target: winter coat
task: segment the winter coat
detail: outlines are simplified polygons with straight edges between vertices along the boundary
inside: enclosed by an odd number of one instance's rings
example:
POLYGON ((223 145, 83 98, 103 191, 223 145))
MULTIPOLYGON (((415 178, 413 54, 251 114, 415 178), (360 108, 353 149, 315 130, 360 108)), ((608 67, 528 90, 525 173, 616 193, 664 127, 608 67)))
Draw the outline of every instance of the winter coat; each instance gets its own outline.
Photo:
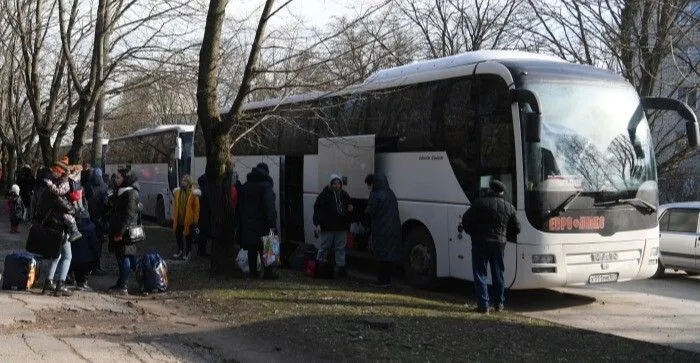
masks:
POLYGON ((178 227, 183 227, 183 232, 184 236, 189 236, 192 232, 192 227, 198 224, 200 215, 200 200, 201 192, 198 188, 190 187, 190 193, 187 199, 185 208, 184 225, 182 226, 178 225, 180 205, 180 193, 183 191, 179 187, 174 189, 173 214, 173 230, 177 231, 178 227))
POLYGON ((12 224, 16 224, 23 219, 24 215, 24 206, 22 198, 18 195, 14 193, 10 193, 10 195, 7 201, 8 205, 10 220, 12 224))
POLYGON ((72 258, 71 263, 80 264, 86 264, 93 263, 98 260, 102 246, 102 242, 97 230, 96 225, 88 219, 80 219, 77 223, 78 228, 82 235, 82 238, 71 243, 72 258))
POLYGON ((119 236, 123 237, 128 229, 138 225, 139 213, 139 193, 140 187, 138 182, 129 183, 125 182, 127 186, 119 188, 116 194, 112 195, 112 209, 110 213, 110 227, 109 235, 110 239, 108 247, 110 252, 119 253, 127 255, 131 255, 136 254, 136 245, 123 245, 123 239, 115 242, 114 237, 119 236))
POLYGON ((208 182, 205 173, 198 178, 198 185, 201 192, 201 196, 199 200, 199 223, 200 235, 203 239, 207 239, 211 238, 211 205, 209 201, 209 197, 208 182))
POLYGON ((46 184, 42 181, 40 186, 35 189, 35 198, 36 202, 33 211, 33 223, 40 224, 51 225, 57 228, 63 228, 63 214, 75 214, 75 207, 64 197, 59 196, 52 192, 46 184))
POLYGON ((370 194, 367 208, 365 210, 365 214, 371 218, 372 246, 375 256, 379 262, 394 262, 403 260, 404 250, 402 239, 401 226, 397 200, 395 195, 389 186, 387 178, 382 174, 375 174, 375 179, 373 189, 370 194))
POLYGON ((31 200, 33 194, 35 183, 36 182, 32 172, 31 168, 25 166, 20 170, 20 174, 17 183, 20 188, 20 195, 26 208, 30 206, 31 200))
POLYGON ((107 210, 107 203, 106 203, 108 188, 103 179, 101 169, 97 168, 90 169, 90 176, 88 184, 85 187, 85 197, 87 201, 88 210, 92 221, 99 226, 102 219, 106 214, 107 210))
POLYGON ((465 233, 470 234, 473 244, 500 243, 505 244, 507 240, 515 241, 515 237, 520 231, 520 224, 516 216, 516 212, 514 206, 499 196, 493 195, 477 199, 466 212, 462 215, 462 223, 465 233))
POLYGON ((247 175, 247 182, 241 187, 238 197, 238 214, 240 230, 239 236, 240 240, 240 244, 243 249, 259 248, 262 244, 261 237, 267 235, 271 229, 276 227, 276 218, 275 195, 273 191, 273 182, 268 173, 263 170, 255 167, 252 172, 247 175))
POLYGON ((351 203, 350 197, 346 191, 341 189, 336 194, 330 186, 326 186, 317 198, 314 205, 313 224, 320 227, 322 231, 349 231, 349 216, 348 207, 351 203))

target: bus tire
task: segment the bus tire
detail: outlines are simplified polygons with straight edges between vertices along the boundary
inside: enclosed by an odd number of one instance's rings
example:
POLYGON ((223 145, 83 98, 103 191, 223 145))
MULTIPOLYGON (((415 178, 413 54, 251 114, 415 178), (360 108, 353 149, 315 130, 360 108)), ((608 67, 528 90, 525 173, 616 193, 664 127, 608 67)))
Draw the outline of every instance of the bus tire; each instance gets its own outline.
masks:
POLYGON ((161 226, 166 226, 167 222, 165 218, 165 209, 163 197, 159 196, 156 205, 156 215, 157 223, 161 226))
POLYGON ((656 278, 660 278, 664 276, 665 272, 665 266, 661 263, 660 259, 658 260, 657 269, 655 273, 652 277, 656 278))
POLYGON ((406 277, 409 284, 414 287, 422 289, 433 289, 437 287, 438 280, 436 276, 436 254, 433 240, 428 230, 424 226, 411 228, 405 238, 406 252, 407 254, 404 260, 404 268, 406 277))

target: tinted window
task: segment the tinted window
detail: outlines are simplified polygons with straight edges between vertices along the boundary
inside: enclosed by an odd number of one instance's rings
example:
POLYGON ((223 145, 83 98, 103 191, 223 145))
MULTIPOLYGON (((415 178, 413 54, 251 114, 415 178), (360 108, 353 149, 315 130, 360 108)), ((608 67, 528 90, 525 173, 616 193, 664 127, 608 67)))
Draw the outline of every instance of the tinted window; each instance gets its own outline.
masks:
POLYGON ((659 222, 660 230, 662 231, 666 231, 668 230, 670 215, 670 211, 666 211, 660 220, 659 222))
POLYGON ((670 213, 670 217, 668 227, 668 231, 678 232, 682 232, 693 233, 697 232, 698 222, 698 211, 692 210, 671 210, 670 213))

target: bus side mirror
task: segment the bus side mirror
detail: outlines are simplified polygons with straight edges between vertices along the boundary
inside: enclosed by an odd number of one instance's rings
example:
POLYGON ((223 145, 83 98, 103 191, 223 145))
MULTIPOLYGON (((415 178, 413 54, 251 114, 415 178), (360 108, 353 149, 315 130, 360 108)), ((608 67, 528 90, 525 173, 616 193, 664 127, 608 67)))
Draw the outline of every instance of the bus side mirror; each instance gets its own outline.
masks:
POLYGON ((176 140, 176 145, 174 149, 173 156, 174 159, 179 160, 182 158, 182 139, 179 137, 177 137, 176 140))
POLYGON ((525 113, 524 119, 525 125, 525 140, 528 142, 540 142, 541 140, 542 125, 540 105, 538 98, 535 93, 527 89, 511 89, 511 95, 513 102, 520 104, 526 104, 530 106, 531 111, 525 113))
POLYGON ((660 110, 675 111, 682 118, 686 120, 686 130, 689 148, 698 148, 700 139, 700 131, 697 118, 692 109, 685 103, 672 98, 662 97, 644 97, 641 101, 642 105, 645 110, 653 109, 660 110))

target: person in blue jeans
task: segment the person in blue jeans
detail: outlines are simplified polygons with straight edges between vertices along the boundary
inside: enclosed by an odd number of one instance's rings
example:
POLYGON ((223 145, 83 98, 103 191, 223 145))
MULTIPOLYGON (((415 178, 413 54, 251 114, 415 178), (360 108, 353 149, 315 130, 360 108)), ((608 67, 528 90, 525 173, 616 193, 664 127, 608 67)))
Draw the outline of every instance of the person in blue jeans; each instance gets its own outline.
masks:
POLYGON ((66 288, 65 282, 70 268, 72 257, 71 244, 68 240, 68 236, 66 234, 64 242, 61 247, 59 256, 51 261, 47 279, 42 291, 43 294, 48 294, 52 288, 56 296, 71 296, 72 292, 66 288), (57 271, 59 271, 59 277, 57 285, 53 285, 54 279, 57 271), (58 269, 60 265, 60 271, 58 269))
POLYGON ((124 295, 128 295, 128 281, 132 270, 136 268, 136 261, 135 256, 137 252, 136 245, 127 243, 128 241, 125 237, 129 228, 137 226, 139 222, 139 193, 140 187, 136 177, 130 170, 124 169, 119 169, 115 176, 115 182, 117 189, 110 197, 111 210, 109 228, 109 243, 108 247, 109 251, 114 253, 119 265, 119 277, 115 285, 109 289, 112 292, 124 295))
POLYGON ((315 235, 321 238, 320 250, 324 253, 334 253, 335 260, 335 264, 338 270, 338 277, 347 277, 345 252, 350 222, 349 216, 354 210, 350 197, 346 191, 342 189, 343 185, 341 177, 337 174, 331 174, 329 184, 322 191, 317 198, 314 205, 313 221, 315 228, 315 235))
POLYGON ((471 236, 472 244, 472 264, 474 283, 478 306, 474 311, 487 314, 492 310, 489 304, 489 294, 487 286, 488 270, 488 265, 490 265, 494 294, 493 308, 498 312, 503 311, 505 300, 504 271, 504 252, 506 241, 516 242, 516 237, 520 232, 520 224, 517 218, 515 207, 504 199, 506 188, 504 184, 497 180, 491 180, 489 187, 489 196, 477 199, 462 216, 462 226, 465 232, 471 236))

